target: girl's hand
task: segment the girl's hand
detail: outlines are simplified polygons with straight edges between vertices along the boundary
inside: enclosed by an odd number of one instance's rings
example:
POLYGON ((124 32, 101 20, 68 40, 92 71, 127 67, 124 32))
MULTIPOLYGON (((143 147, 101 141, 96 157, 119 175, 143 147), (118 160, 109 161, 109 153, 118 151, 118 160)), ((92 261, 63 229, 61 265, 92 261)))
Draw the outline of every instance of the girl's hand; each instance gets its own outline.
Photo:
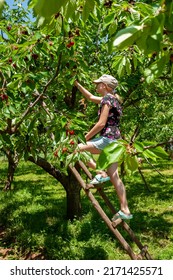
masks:
POLYGON ((74 83, 75 86, 77 87, 79 84, 77 80, 75 80, 74 83))

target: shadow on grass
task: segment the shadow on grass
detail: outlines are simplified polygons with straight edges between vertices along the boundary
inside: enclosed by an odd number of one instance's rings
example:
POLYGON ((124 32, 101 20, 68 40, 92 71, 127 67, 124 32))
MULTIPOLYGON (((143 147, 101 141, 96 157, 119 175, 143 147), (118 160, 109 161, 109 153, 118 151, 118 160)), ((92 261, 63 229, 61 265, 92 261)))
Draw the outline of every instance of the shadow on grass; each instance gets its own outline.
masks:
MULTIPOLYGON (((111 241, 111 245, 115 251, 118 249, 123 252, 122 248, 120 244, 109 230, 89 201, 85 195, 82 199, 83 214, 85 216, 79 221, 70 222, 65 220, 66 212, 66 205, 65 190, 59 187, 54 180, 49 180, 45 185, 45 173, 40 169, 36 169, 33 164, 18 169, 17 175, 20 176, 33 173, 37 175, 34 180, 23 180, 16 177, 14 184, 14 190, 7 193, 1 193, 0 222, 0 226, 6 227, 6 232, 0 242, 2 247, 15 246, 22 249, 22 253, 28 250, 41 250, 44 248, 45 259, 110 259, 106 246, 106 240, 111 241), (105 242, 103 247, 102 242, 105 242)), ((156 209, 158 200, 160 205, 172 200, 173 186, 170 184, 171 176, 166 176, 166 181, 157 174, 152 175, 148 174, 146 177, 151 186, 152 192, 148 192, 145 188, 141 178, 138 176, 128 179, 127 189, 129 205, 133 212, 134 218, 128 222, 130 226, 139 239, 141 235, 143 239, 147 244, 152 242, 157 246, 160 240, 169 240, 173 229, 173 223, 166 217, 173 214, 169 211, 166 204, 162 210, 156 209), (134 207, 137 206, 137 211, 134 207)), ((119 205, 113 186, 106 186, 105 191, 118 211, 119 205)), ((111 219, 112 214, 106 207, 104 202, 94 190, 95 196, 107 214, 111 219)), ((120 227, 118 228, 130 245, 133 243, 130 238, 120 227)))

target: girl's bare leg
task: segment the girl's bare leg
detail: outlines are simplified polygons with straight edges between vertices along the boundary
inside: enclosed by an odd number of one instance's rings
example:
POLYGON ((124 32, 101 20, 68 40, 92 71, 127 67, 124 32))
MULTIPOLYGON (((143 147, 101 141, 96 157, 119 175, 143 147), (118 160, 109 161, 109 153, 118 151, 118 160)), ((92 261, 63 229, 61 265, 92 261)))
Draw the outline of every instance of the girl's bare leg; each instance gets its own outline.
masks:
MULTIPOLYGON (((129 210, 126 196, 126 192, 125 187, 123 183, 119 177, 118 170, 118 165, 117 163, 113 163, 109 168, 108 166, 107 175, 105 171, 100 171, 96 172, 99 173, 103 174, 102 176, 110 176, 111 181, 114 186, 115 189, 120 202, 120 207, 121 211, 128 215, 130 214, 130 210, 129 210)), ((100 154, 101 152, 102 151, 98 149, 93 146, 92 143, 88 142, 85 144, 79 144, 78 147, 81 152, 83 151, 87 151, 93 154, 100 154)), ((96 169, 96 164, 92 158, 87 164, 90 168, 95 169, 96 169)))
POLYGON ((111 181, 114 186, 118 197, 120 202, 120 207, 121 211, 128 215, 130 214, 130 210, 129 210, 126 196, 126 192, 125 187, 123 183, 119 177, 118 172, 118 165, 117 163, 113 163, 110 167, 109 166, 107 172, 110 177, 111 181))
MULTIPOLYGON (((87 151, 93 154, 100 154, 101 152, 102 151, 94 147, 92 143, 88 142, 85 144, 80 143, 78 146, 78 147, 80 151, 80 152, 85 151, 87 151)), ((88 167, 89 167, 95 170, 96 168, 96 162, 92 159, 87 163, 88 167)), ((101 174, 103 177, 107 177, 107 176, 106 172, 102 171, 97 171, 96 170, 97 174, 101 174)))

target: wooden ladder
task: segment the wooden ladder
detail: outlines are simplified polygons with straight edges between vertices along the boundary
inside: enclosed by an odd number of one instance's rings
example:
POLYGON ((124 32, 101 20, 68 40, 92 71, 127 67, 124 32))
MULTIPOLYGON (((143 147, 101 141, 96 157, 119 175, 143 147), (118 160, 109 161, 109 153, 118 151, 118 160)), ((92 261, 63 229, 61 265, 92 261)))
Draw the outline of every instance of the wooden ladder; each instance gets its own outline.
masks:
MULTIPOLYGON (((112 222, 103 210, 99 203, 94 196, 90 189, 92 189, 89 187, 96 187, 92 185, 85 183, 77 169, 71 165, 69 167, 76 178, 85 192, 92 204, 106 224, 116 238, 118 239, 122 246, 128 254, 129 255, 131 259, 136 260, 144 260, 142 259, 153 260, 148 252, 148 246, 146 245, 143 246, 132 230, 126 222, 120 218, 119 217, 116 221, 112 222), (130 246, 118 230, 117 226, 121 225, 124 230, 128 233, 132 240, 137 246, 140 250, 139 254, 135 254, 130 246)), ((117 212, 112 204, 103 190, 103 188, 100 183, 100 185, 96 185, 97 190, 103 199, 110 210, 111 210, 112 214, 114 214, 117 212)), ((83 162, 79 161, 78 164, 79 166, 85 173, 90 180, 92 179, 92 175, 88 169, 83 162)))

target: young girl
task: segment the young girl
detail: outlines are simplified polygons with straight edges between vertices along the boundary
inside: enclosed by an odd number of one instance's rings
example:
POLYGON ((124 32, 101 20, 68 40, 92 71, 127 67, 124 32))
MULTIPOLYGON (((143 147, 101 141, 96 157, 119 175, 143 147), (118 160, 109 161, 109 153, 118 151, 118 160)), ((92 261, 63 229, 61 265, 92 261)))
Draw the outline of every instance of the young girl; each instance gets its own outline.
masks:
MULTIPOLYGON (((79 151, 88 151, 93 154, 100 154, 103 149, 109 144, 115 141, 121 137, 119 126, 120 118, 122 113, 122 109, 120 103, 118 95, 115 92, 118 82, 113 76, 104 74, 98 79, 93 81, 96 85, 96 92, 102 96, 96 96, 92 94, 86 89, 76 80, 74 84, 83 95, 86 98, 91 101, 100 105, 98 113, 99 118, 98 121, 90 131, 85 136, 86 140, 86 144, 79 144, 79 151), (100 132, 100 137, 93 138, 93 137, 100 132)), ((130 213, 127 201, 125 188, 118 174, 118 163, 113 163, 108 167, 107 172, 100 171, 90 183, 95 184, 106 182, 104 181, 110 180, 114 186, 118 196, 120 203, 120 211, 114 215, 112 220, 116 220, 117 218, 126 219, 130 219, 133 217, 130 213)), ((96 169, 96 163, 92 160, 87 164, 91 168, 96 169)))

